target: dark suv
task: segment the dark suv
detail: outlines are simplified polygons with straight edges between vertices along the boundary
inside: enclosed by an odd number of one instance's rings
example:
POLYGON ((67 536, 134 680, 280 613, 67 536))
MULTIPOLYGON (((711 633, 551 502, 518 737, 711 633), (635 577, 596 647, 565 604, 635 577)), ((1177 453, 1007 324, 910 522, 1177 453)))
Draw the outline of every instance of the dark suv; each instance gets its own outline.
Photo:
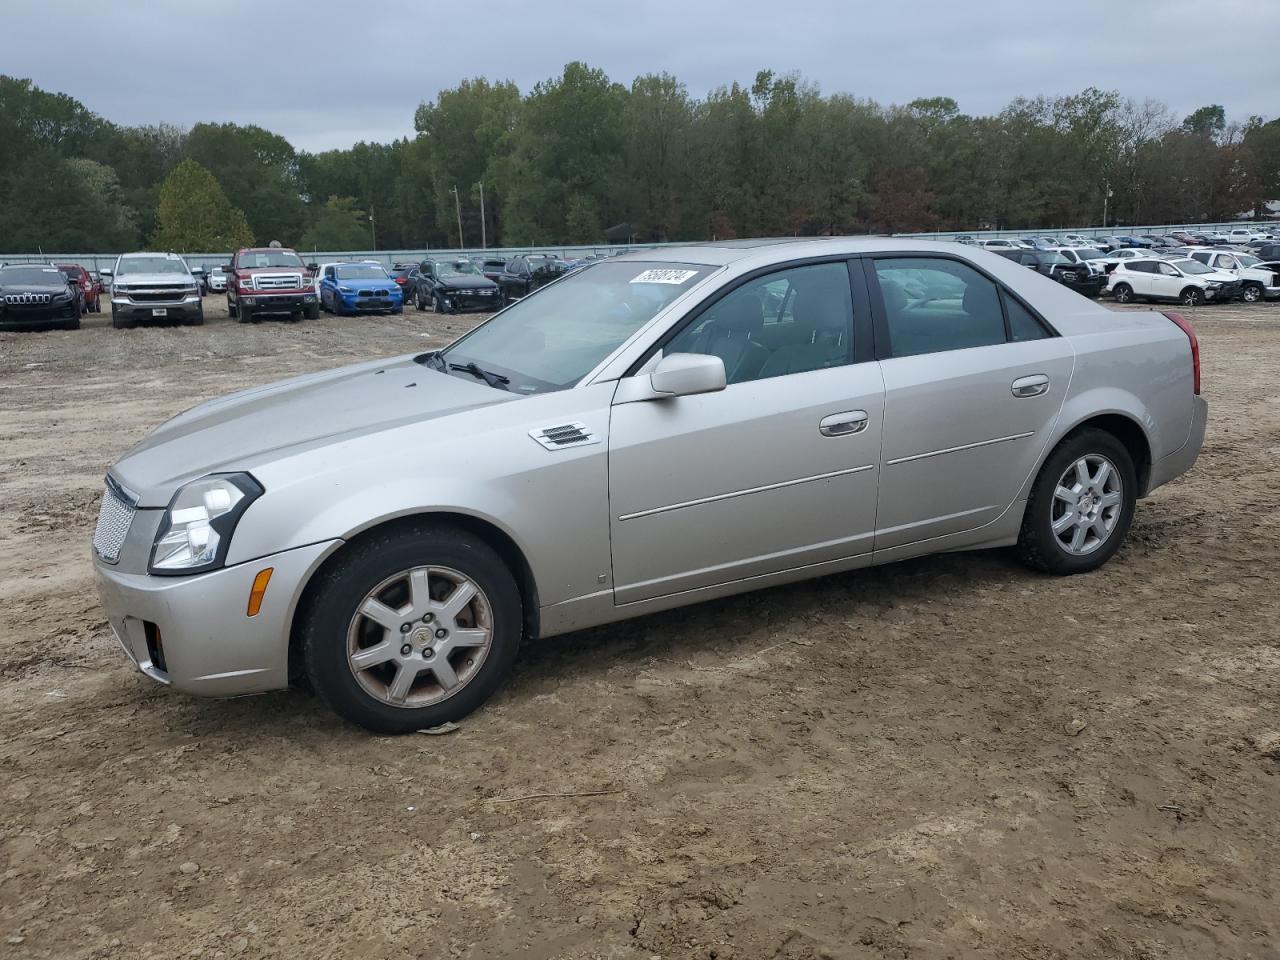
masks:
POLYGON ((0 329, 79 329, 81 314, 81 295, 69 278, 58 268, 41 264, 0 266, 0 329))
POLYGON ((497 282, 501 290, 504 302, 524 297, 540 287, 557 279, 567 271, 563 262, 548 254, 529 254, 515 257, 507 263, 497 282))
POLYGON ((1104 273, 1093 273, 1086 265, 1073 263, 1060 253, 1052 251, 1028 250, 995 250, 998 254, 1037 271, 1088 297, 1098 298, 1108 279, 1104 273))
POLYGON ((498 285, 484 276, 477 264, 467 259, 450 260, 425 260, 420 265, 415 301, 418 311, 430 307, 433 311, 450 313, 470 310, 495 311, 501 306, 502 298, 498 285))

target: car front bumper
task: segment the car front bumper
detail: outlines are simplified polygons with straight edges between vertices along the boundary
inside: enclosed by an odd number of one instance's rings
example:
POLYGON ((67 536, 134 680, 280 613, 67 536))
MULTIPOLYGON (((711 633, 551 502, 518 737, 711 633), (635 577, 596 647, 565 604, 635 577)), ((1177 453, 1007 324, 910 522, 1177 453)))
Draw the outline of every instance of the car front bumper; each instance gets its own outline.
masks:
POLYGON ((137 302, 122 296, 112 298, 112 309, 118 315, 132 319, 186 319, 196 317, 202 314, 202 299, 197 293, 178 300, 151 302, 137 302))
POLYGON ((251 308, 255 313, 265 314, 298 312, 318 302, 314 291, 308 290, 304 292, 273 293, 261 292, 239 294, 237 300, 238 305, 251 308))
POLYGON ((312 572, 341 542, 330 541, 297 548, 231 567, 192 576, 160 576, 120 570, 94 556, 97 589, 110 628, 133 664, 150 678, 190 694, 219 697, 251 694, 288 686, 288 647, 293 616, 303 589, 312 572), (273 571, 258 615, 248 616, 249 595, 256 576, 267 567, 273 571))
POLYGON ((453 291, 442 291, 441 295, 448 309, 461 311, 474 310, 495 310, 502 304, 498 289, 488 293, 482 293, 471 291, 451 290, 453 291))
POLYGON ((351 312, 377 312, 403 308, 404 298, 397 292, 386 297, 370 296, 361 296, 357 294, 340 294, 344 309, 351 312))
POLYGON ((77 299, 72 299, 60 304, 45 304, 22 306, 7 306, 0 303, 0 329, 29 330, 60 326, 76 318, 77 299))

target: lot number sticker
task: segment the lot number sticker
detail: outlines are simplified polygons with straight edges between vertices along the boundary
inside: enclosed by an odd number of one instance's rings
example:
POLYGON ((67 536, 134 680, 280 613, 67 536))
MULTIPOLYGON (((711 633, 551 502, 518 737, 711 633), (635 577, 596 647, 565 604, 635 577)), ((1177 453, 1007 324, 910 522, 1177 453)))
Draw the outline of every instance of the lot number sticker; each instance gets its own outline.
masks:
POLYGON ((629 282, 634 283, 682 284, 697 274, 697 270, 669 269, 650 269, 643 272, 629 282))

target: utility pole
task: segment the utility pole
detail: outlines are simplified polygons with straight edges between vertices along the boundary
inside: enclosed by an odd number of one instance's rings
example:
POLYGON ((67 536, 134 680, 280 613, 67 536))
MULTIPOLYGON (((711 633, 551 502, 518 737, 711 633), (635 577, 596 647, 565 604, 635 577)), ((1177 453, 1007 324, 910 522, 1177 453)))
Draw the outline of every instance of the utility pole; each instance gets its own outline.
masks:
POLYGON ((480 211, 482 239, 482 249, 487 249, 487 237, 485 215, 484 190, 484 186, 481 180, 478 185, 479 187, 480 211))
POLYGON ((455 184, 451 191, 455 197, 455 201, 457 217, 457 222, 459 233, 459 249, 462 249, 464 245, 459 193, 455 184))
POLYGON ((1104 207, 1102 221, 1102 226, 1106 228, 1107 222, 1108 202, 1112 192, 1109 186, 1109 181, 1104 181, 1104 207))
POLYGON ((371 241, 373 250, 377 250, 376 237, 376 223, 372 204, 371 204, 368 218, 371 228, 371 241))

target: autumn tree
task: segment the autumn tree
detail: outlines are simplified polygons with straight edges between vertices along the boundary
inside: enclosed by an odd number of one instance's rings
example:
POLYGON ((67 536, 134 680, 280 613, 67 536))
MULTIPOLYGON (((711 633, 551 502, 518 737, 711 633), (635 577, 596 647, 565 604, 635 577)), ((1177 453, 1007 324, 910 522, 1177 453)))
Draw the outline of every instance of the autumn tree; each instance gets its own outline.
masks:
POLYGON ((232 250, 253 244, 253 233, 242 211, 232 206, 215 178, 196 161, 188 159, 178 165, 161 185, 156 228, 151 243, 159 249, 192 252, 232 250))

